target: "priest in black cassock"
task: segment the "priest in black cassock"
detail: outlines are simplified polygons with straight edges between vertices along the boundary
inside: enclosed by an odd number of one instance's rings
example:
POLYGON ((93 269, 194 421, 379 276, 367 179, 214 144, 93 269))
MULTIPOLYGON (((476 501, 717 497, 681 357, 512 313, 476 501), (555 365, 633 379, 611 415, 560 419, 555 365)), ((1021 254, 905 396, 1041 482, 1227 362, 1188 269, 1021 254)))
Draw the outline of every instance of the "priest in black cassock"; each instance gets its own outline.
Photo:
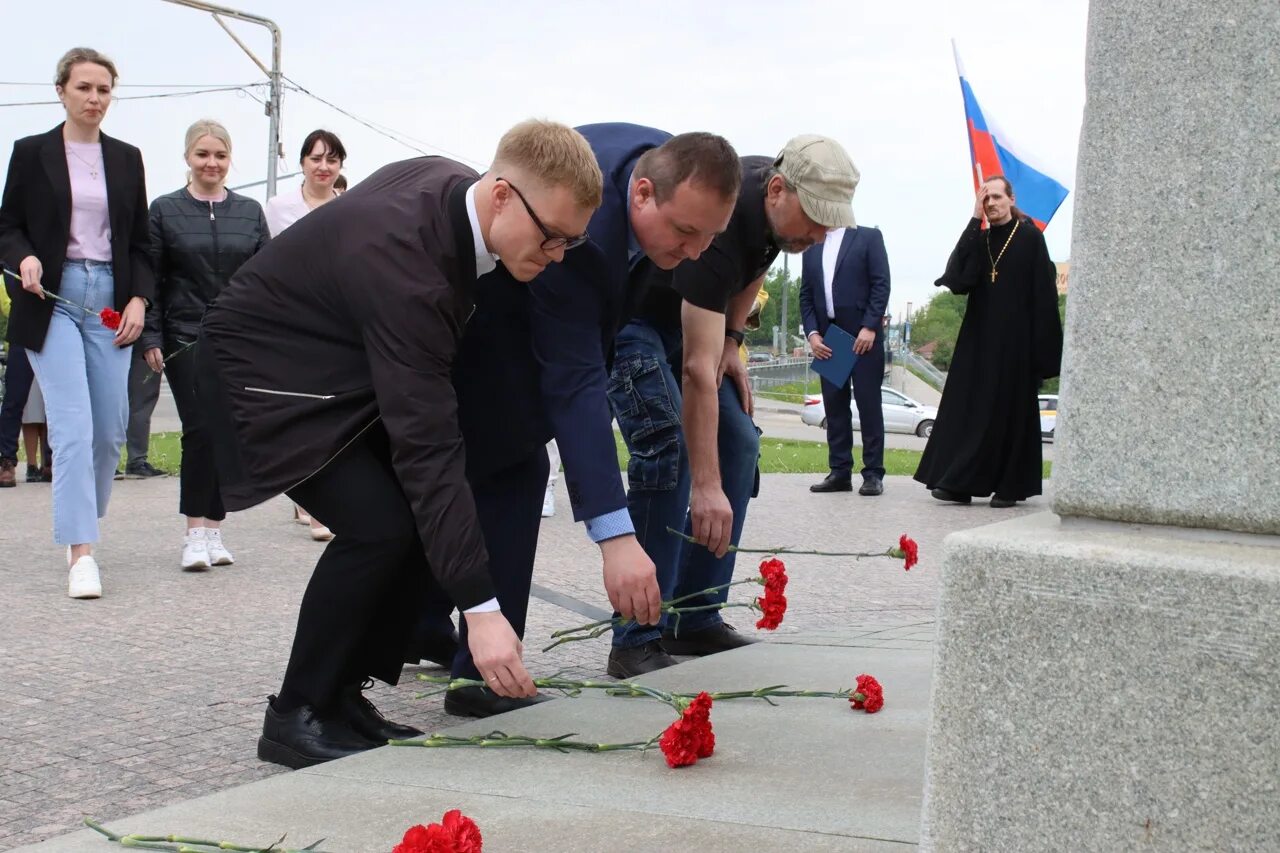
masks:
POLYGON ((1063 334, 1057 307, 1056 272, 1040 230, 1014 206, 1014 188, 1003 176, 989 177, 978 191, 973 216, 948 260, 944 275, 934 283, 969 297, 938 415, 915 477, 939 500, 964 503, 991 495, 991 507, 1005 508, 1042 492, 1042 453, 1037 393, 1042 382, 1059 374, 1063 334), (981 217, 985 214, 990 227, 982 229, 981 217))

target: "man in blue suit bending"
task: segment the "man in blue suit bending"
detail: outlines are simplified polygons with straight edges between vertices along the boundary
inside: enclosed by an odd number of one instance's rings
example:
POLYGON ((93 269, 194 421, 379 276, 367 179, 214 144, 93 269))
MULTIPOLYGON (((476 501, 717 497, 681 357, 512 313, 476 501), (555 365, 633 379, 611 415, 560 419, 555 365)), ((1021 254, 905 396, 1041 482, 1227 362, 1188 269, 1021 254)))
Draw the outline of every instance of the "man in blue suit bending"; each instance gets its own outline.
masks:
MULTIPOLYGON (((461 345, 454 376, 470 479, 484 478, 492 488, 522 494, 546 487, 546 442, 554 436, 560 449, 573 514, 601 549, 605 589, 615 611, 646 625, 658 623, 660 598, 654 564, 637 541, 618 464, 608 394, 609 369, 616 332, 635 309, 644 283, 655 268, 670 270, 686 259, 696 259, 727 226, 738 194, 741 165, 729 142, 710 133, 671 134, 637 125, 614 123, 577 127, 591 145, 604 177, 604 201, 589 222, 586 242, 566 253, 564 262, 548 268, 528 285, 516 281, 502 266, 478 281, 474 312, 461 345)), ((526 517, 509 513, 495 523, 505 543, 502 565, 491 555, 491 566, 504 614, 529 593, 541 506, 540 498, 526 517)), ((486 716, 528 703, 496 696, 482 687, 448 692, 445 710, 460 715, 486 716)))
POLYGON ((806 251, 802 258, 801 314, 805 330, 816 359, 830 358, 833 352, 823 339, 832 323, 855 337, 853 348, 858 357, 850 378, 838 387, 822 378, 822 394, 826 413, 830 473, 823 481, 810 487, 813 492, 852 491, 852 421, 850 389, 858 410, 863 442, 862 496, 875 496, 883 493, 884 424, 880 390, 885 364, 882 323, 890 292, 890 272, 883 238, 879 229, 853 226, 829 231, 825 242, 806 251))

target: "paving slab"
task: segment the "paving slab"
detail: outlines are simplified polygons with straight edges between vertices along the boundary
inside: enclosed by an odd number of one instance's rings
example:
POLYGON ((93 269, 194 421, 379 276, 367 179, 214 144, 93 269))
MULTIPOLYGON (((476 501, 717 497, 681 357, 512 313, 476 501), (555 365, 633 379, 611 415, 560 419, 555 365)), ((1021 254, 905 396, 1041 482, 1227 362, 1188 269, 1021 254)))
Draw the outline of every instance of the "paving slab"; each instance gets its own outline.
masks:
MULTIPOLYGON (((111 823, 117 831, 211 833, 226 839, 274 839, 284 832, 303 843, 325 836, 325 849, 340 851, 387 850, 407 826, 458 807, 478 821, 491 850, 633 850, 684 846, 698 850, 904 850, 916 843, 920 816, 931 650, 819 646, 796 642, 756 645, 653 674, 644 682, 667 690, 736 689, 776 684, 832 690, 850 686, 858 673, 872 672, 886 685, 887 707, 875 716, 854 711, 842 700, 802 699, 723 701, 712 710, 717 743, 716 754, 690 768, 668 769, 660 752, 591 754, 524 750, 383 748, 356 757, 273 778, 111 823)), ((560 699, 511 714, 447 729, 450 734, 477 734, 492 731, 551 736, 574 732, 597 743, 639 740, 660 732, 674 718, 671 709, 650 700, 590 696, 560 699)), ((87 830, 21 850, 91 851, 104 849, 104 840, 87 830)))

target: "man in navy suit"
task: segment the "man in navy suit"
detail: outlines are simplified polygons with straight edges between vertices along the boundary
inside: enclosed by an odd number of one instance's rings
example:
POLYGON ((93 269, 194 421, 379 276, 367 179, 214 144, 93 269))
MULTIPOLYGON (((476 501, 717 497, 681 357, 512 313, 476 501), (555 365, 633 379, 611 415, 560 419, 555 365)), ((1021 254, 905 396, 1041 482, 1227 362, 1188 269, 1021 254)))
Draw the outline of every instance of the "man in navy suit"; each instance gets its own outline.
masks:
MULTIPOLYGON (((728 225, 741 181, 738 155, 725 139, 708 133, 671 134, 637 125, 613 123, 577 127, 591 145, 604 177, 604 201, 589 222, 586 241, 527 285, 515 281, 501 266, 478 282, 474 311, 463 339, 454 376, 470 480, 484 479, 492 493, 529 494, 519 513, 506 509, 487 522, 485 506, 478 506, 482 528, 502 533, 489 538, 490 565, 504 614, 522 594, 527 602, 547 471, 546 442, 554 436, 559 446, 574 519, 585 522, 588 536, 601 547, 605 589, 615 611, 646 625, 658 623, 660 599, 654 564, 637 541, 621 479, 607 391, 615 335, 636 304, 652 268, 671 269, 686 259, 696 259, 728 225)), ((496 696, 483 687, 468 693, 455 690, 446 695, 446 710, 457 715, 489 716, 530 702, 496 696)))
POLYGON ((830 231, 824 243, 814 246, 803 254, 800 300, 803 324, 816 359, 831 358, 832 351, 823 338, 833 324, 855 337, 853 348, 858 357, 850 378, 838 386, 822 378, 822 392, 826 414, 830 474, 821 482, 810 487, 813 492, 852 491, 852 422, 850 384, 858 410, 863 442, 863 482, 858 494, 872 497, 883 493, 884 424, 880 390, 885 365, 882 324, 890 293, 890 272, 883 238, 879 229, 853 226, 830 231))

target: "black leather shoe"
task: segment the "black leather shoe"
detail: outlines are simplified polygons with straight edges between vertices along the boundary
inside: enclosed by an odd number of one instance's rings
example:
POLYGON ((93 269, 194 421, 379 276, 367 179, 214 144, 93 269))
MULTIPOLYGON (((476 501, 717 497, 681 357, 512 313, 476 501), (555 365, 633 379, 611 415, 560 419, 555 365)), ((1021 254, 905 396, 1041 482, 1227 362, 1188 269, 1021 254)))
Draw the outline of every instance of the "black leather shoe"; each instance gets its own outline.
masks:
POLYGON ((931 491, 932 497, 940 501, 951 502, 962 504, 968 504, 972 501, 970 496, 940 488, 936 488, 931 491))
POLYGON ((373 742, 381 744, 394 739, 410 739, 422 736, 422 731, 410 726, 398 724, 386 719, 363 693, 364 688, 371 686, 371 682, 367 682, 363 685, 354 685, 343 690, 339 698, 338 712, 342 717, 357 733, 373 742))
POLYGON ((1015 506, 1017 502, 1016 500, 1004 499, 993 495, 990 501, 990 506, 994 508, 1010 508, 1015 506))
POLYGON ((444 706, 446 713, 455 716, 485 718, 549 701, 554 697, 540 695, 529 698, 517 698, 503 697, 484 687, 465 687, 447 691, 444 706))
POLYGON ((809 487, 810 491, 816 493, 841 492, 848 492, 852 491, 851 476, 841 476, 834 474, 830 474, 822 481, 809 487))
POLYGON ((412 665, 420 665, 421 661, 425 660, 447 669, 452 667, 454 658, 458 652, 460 640, 456 627, 449 635, 439 635, 421 643, 406 654, 405 663, 412 665))
POLYGON ((669 631, 664 631, 661 640, 662 647, 668 654, 704 656, 752 644, 757 641, 739 634, 734 627, 723 622, 695 631, 681 631, 678 635, 669 631))
POLYGON ((366 751, 379 745, 358 733, 344 720, 336 716, 322 718, 312 706, 304 705, 285 713, 277 712, 274 707, 276 696, 270 696, 262 734, 258 742, 257 754, 260 759, 295 769, 307 767, 366 751))
POLYGON ((873 475, 864 476, 863 483, 859 490, 859 494, 863 496, 878 496, 882 494, 884 490, 883 481, 879 476, 873 475))
POLYGON ((659 640, 653 640, 638 646, 630 647, 612 647, 608 658, 607 673, 613 677, 627 679, 675 665, 677 661, 668 654, 659 640))

